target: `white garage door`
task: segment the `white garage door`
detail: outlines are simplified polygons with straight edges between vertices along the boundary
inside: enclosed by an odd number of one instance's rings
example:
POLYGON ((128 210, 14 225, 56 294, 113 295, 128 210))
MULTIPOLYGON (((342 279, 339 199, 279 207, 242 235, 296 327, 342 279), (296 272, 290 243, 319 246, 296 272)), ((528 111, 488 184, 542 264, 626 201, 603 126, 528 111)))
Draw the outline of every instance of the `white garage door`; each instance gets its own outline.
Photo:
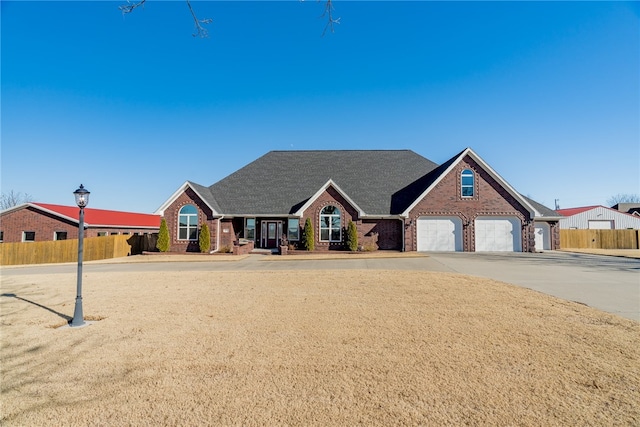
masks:
POLYGON ((548 223, 544 222, 536 222, 534 226, 535 238, 535 247, 536 251, 549 250, 551 249, 550 240, 550 227, 548 223))
POLYGON ((613 229, 613 221, 611 220, 588 220, 588 228, 591 229, 613 229))
POLYGON ((463 247, 462 242, 462 223, 460 217, 419 217, 417 223, 417 251, 462 251, 463 247))
POLYGON ((521 233, 521 221, 516 217, 478 217, 475 221, 475 249, 477 252, 488 251, 497 251, 522 252, 521 233))

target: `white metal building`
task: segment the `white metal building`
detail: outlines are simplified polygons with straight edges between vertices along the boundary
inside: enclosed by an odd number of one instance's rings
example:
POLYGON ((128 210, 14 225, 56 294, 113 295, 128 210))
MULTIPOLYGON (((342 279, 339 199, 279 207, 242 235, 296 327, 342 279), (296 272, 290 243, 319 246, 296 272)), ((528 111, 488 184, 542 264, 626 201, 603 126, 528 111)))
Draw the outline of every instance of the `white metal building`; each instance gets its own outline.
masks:
POLYGON ((559 220, 560 229, 640 229, 640 217, 622 212, 603 206, 589 206, 577 208, 561 209, 556 211, 566 217, 559 220))

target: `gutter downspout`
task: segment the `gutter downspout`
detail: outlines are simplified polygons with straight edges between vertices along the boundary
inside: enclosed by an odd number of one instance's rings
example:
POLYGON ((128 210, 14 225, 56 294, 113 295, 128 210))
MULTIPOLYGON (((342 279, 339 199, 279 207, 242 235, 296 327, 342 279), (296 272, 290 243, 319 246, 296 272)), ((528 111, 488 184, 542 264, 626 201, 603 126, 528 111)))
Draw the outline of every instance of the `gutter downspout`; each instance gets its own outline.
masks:
POLYGON ((219 252, 220 248, 220 236, 221 222, 224 217, 224 215, 222 215, 222 216, 218 218, 217 230, 216 239, 216 250, 213 252, 219 252))

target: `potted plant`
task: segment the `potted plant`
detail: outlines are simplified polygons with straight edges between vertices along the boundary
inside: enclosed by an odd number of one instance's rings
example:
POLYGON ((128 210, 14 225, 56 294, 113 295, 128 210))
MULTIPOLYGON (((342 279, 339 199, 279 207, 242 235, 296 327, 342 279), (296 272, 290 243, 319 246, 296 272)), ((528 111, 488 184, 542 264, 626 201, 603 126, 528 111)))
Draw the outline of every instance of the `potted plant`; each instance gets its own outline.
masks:
POLYGON ((286 234, 283 234, 280 240, 279 249, 279 254, 282 255, 287 255, 288 251, 288 239, 286 234))

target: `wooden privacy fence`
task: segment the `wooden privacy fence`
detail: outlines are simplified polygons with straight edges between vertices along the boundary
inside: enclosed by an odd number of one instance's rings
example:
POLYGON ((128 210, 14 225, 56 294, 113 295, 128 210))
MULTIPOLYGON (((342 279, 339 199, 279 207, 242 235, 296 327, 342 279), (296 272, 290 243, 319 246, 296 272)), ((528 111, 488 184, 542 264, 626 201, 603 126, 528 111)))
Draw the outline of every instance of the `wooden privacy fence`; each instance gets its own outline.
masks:
MULTIPOLYGON (((78 262, 78 239, 70 240, 15 243, 0 243, 0 265, 42 264, 47 263, 78 262)), ((127 235, 114 235, 89 238, 83 239, 83 261, 88 261, 122 257, 140 253, 144 250, 149 250, 149 236, 127 235)))
POLYGON ((629 229, 621 230, 595 229, 560 229, 560 248, 583 248, 606 249, 639 249, 640 230, 629 229))

